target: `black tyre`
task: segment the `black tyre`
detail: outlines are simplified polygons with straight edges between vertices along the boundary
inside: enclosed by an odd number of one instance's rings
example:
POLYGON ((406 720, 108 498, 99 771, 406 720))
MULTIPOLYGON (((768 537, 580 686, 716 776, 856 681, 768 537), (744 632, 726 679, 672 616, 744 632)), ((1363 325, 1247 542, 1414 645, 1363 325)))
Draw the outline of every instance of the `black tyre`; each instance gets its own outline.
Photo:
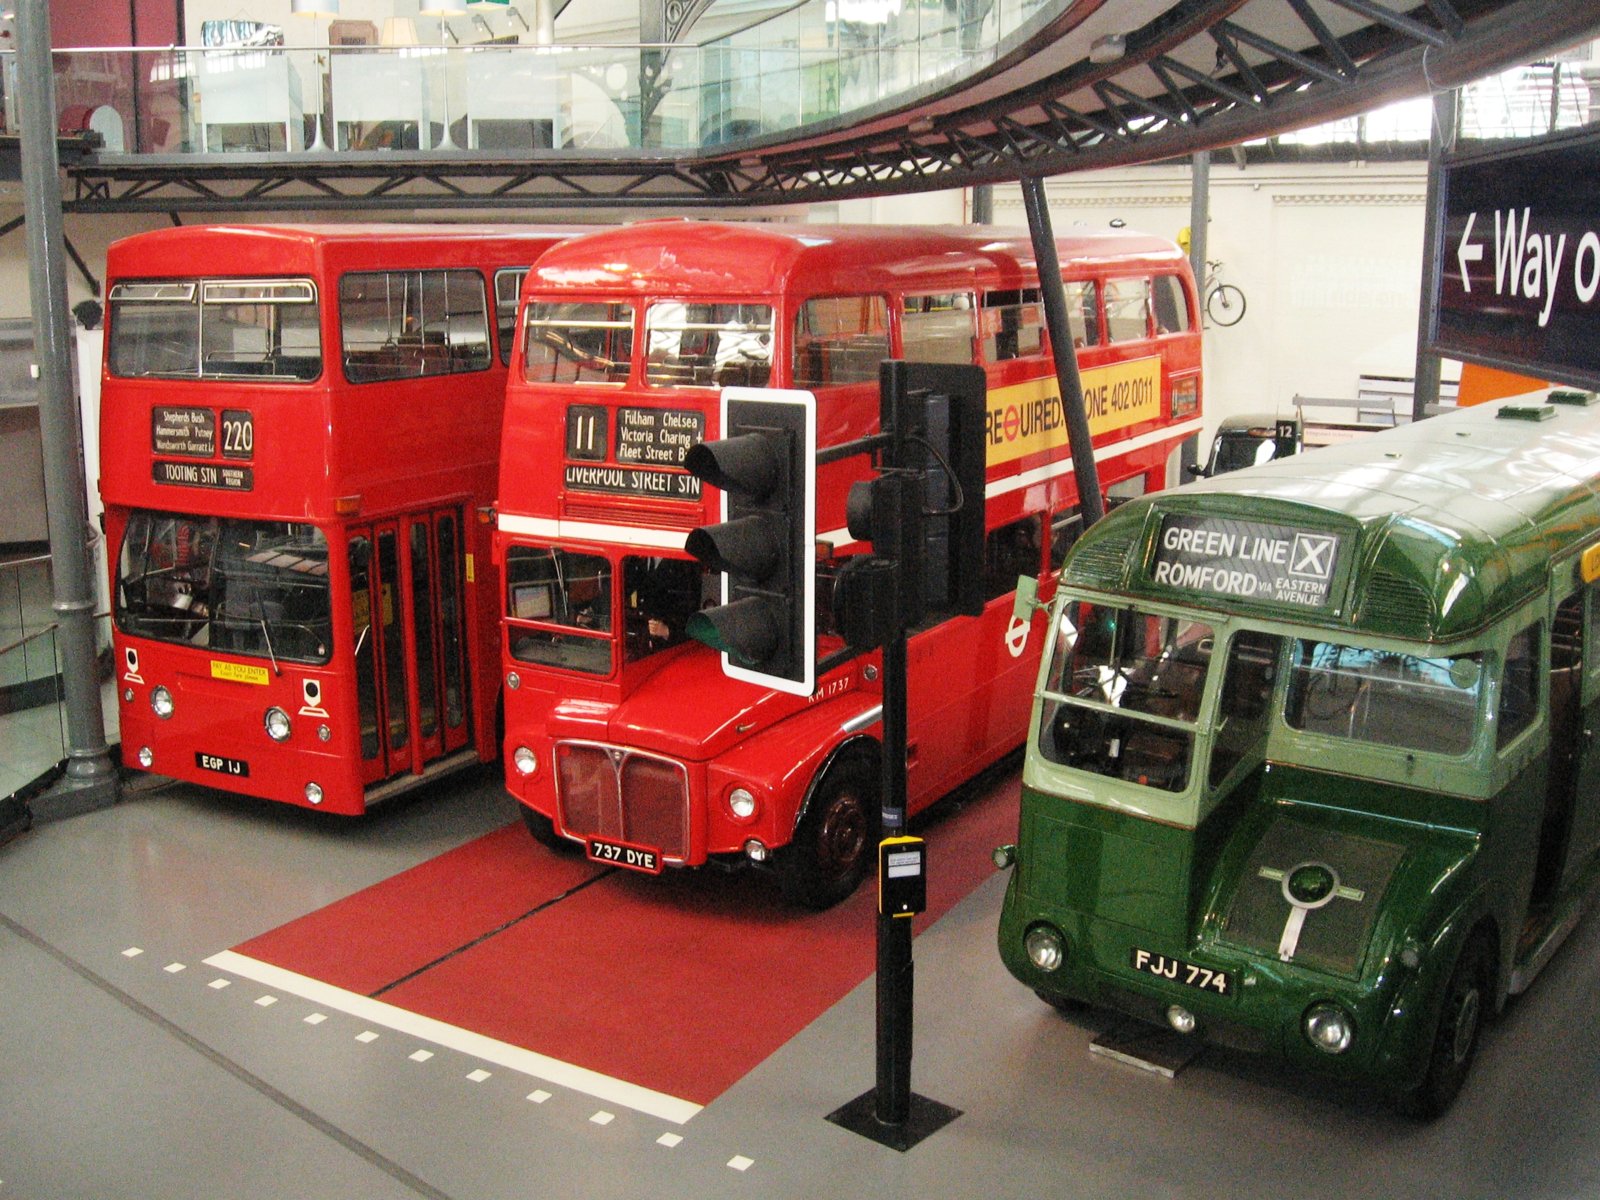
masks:
POLYGON ((793 841, 778 858, 778 876, 784 895, 792 903, 816 910, 828 909, 853 893, 866 873, 877 839, 878 786, 873 764, 864 757, 857 755, 835 761, 827 770, 798 826, 793 841))
POLYGON ((525 805, 518 804, 522 819, 532 837, 542 845, 559 852, 568 852, 575 848, 576 844, 557 833, 550 818, 525 805))
POLYGON ((1245 314, 1246 300, 1242 291, 1234 285, 1223 283, 1215 286, 1206 297, 1206 311, 1214 325, 1227 327, 1237 324, 1245 314))
POLYGON ((1435 1034, 1422 1084, 1405 1098, 1403 1107, 1413 1116, 1431 1120, 1446 1111, 1459 1093, 1475 1058, 1482 1027, 1493 1006, 1494 953, 1491 940, 1482 933, 1474 933, 1461 952, 1446 985, 1435 1034))

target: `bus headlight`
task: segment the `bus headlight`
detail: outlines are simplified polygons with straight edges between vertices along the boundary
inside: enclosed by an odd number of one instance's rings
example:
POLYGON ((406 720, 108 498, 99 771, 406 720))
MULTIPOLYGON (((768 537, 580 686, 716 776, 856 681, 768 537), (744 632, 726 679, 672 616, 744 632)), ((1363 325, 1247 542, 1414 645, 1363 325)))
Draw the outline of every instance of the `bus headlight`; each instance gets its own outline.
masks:
POLYGON ((170 692, 164 685, 158 685, 152 690, 150 700, 151 706, 156 715, 162 719, 170 718, 174 710, 174 701, 170 692))
POLYGON ((141 767, 148 769, 152 766, 154 758, 152 749, 148 746, 141 746, 136 756, 141 767))
POLYGON ((728 807, 735 818, 742 821, 748 821, 754 817, 758 809, 758 803, 754 794, 748 789, 741 786, 733 789, 727 796, 728 807))
POLYGON ((537 757, 531 749, 525 746, 518 746, 513 753, 513 760, 516 770, 525 777, 530 777, 537 772, 537 757))
POLYGON ((1017 847, 1013 844, 1007 844, 995 848, 991 853, 991 859, 997 869, 1004 870, 1015 864, 1017 847))
POLYGON ((1354 1034, 1353 1023, 1348 1014, 1334 1004, 1322 1002, 1314 1005, 1306 1011, 1303 1020, 1303 1032, 1312 1045, 1326 1053, 1335 1055, 1345 1052, 1352 1043, 1354 1034))
POLYGON ((291 724, 289 716, 282 708, 272 707, 266 711, 264 718, 264 724, 269 737, 276 742, 286 741, 291 735, 291 724))
POLYGON ((308 802, 313 805, 320 805, 323 799, 323 789, 316 782, 310 782, 305 786, 304 794, 308 802))
POLYGON ((1065 939, 1061 933, 1049 925, 1039 924, 1028 929, 1024 937, 1024 946, 1029 959, 1035 967, 1042 971, 1051 972, 1063 965, 1066 955, 1065 939))

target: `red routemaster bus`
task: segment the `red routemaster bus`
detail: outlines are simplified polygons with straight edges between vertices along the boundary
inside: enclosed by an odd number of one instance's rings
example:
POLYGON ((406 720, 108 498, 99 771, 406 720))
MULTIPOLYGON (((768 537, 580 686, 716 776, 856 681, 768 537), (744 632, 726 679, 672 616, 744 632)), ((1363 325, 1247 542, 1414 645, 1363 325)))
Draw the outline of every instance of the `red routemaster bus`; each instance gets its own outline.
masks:
POLYGON ((100 485, 106 509, 122 740, 129 765, 230 791, 348 814, 450 769, 493 757, 499 646, 497 589, 488 572, 490 532, 474 514, 493 500, 506 372, 520 279, 535 259, 572 230, 487 227, 233 225, 166 229, 118 241, 108 251, 109 305, 102 389, 100 485))
MULTIPOLYGON (((881 359, 982 364, 988 375, 987 611, 918 629, 908 643, 908 808, 913 813, 1023 741, 1039 648, 1029 626, 1008 627, 1018 570, 1056 567, 1079 529, 1078 500, 1030 240, 1014 232, 975 228, 786 227, 666 221, 589 234, 551 250, 527 277, 508 399, 495 549, 505 580, 505 756, 507 781, 534 836, 553 844, 586 843, 592 856, 644 867, 757 864, 775 869, 789 898, 819 908, 854 889, 875 844, 880 674, 876 655, 824 673, 809 699, 723 678, 717 653, 684 637, 687 616, 713 599, 717 582, 683 552, 687 531, 715 520, 713 493, 681 468, 690 445, 717 437, 719 388, 731 385, 801 389, 815 394, 819 445, 832 446, 877 431, 881 359)), ((1201 348, 1194 283, 1183 256, 1172 243, 1140 234, 1104 233, 1061 238, 1059 250, 1100 471, 1114 498, 1164 486, 1176 446, 1199 428, 1201 348)), ((845 491, 868 470, 860 457, 823 467, 818 476, 817 567, 824 585, 846 555, 866 550, 846 532, 845 491)), ((821 653, 839 647, 823 611, 821 653)))

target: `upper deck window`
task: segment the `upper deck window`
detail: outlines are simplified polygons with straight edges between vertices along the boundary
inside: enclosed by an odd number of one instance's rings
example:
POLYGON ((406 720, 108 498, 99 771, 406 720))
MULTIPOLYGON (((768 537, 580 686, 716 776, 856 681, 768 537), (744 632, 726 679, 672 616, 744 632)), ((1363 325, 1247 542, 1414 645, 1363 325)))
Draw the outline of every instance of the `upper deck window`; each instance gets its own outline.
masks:
POLYGON ((878 382, 880 362, 890 357, 887 304, 881 295, 821 297, 805 301, 796 317, 792 377, 794 387, 810 388, 878 382))
POLYGON ((634 313, 632 305, 615 303, 531 301, 527 307, 524 347, 524 378, 529 382, 572 383, 624 383, 628 378, 633 345, 634 313))
POLYGON ((495 301, 500 358, 502 365, 509 365, 516 324, 517 312, 521 285, 529 269, 524 267, 498 269, 494 277, 495 301))
POLYGON ((1104 298, 1107 331, 1112 342, 1142 339, 1149 336, 1149 316, 1151 308, 1149 279, 1111 279, 1105 283, 1104 298))
POLYGON ((1103 341, 1097 308, 1098 284, 1091 280, 1065 280, 1063 284, 1069 321, 1074 347, 1078 349, 1100 345, 1103 341))
POLYGON ((1039 287, 987 292, 983 297, 983 321, 984 355, 987 362, 1001 362, 1019 358, 1041 356, 1044 352, 1044 320, 1039 287))
POLYGON ((1471 748, 1477 726, 1478 698, 1483 679, 1482 658, 1477 654, 1448 657, 1430 657, 1323 642, 1297 640, 1291 660, 1286 716, 1289 726, 1307 732, 1377 745, 1460 756, 1471 748))
POLYGON ((651 304, 646 315, 646 383, 653 387, 684 387, 765 386, 770 378, 772 362, 773 308, 768 304, 664 301, 651 304))
POLYGON ((973 363, 975 339, 973 296, 968 292, 931 294, 906 297, 902 330, 903 356, 907 361, 939 363, 973 363))
POLYGON ((315 286, 310 279, 207 280, 184 279, 159 281, 121 281, 111 287, 108 362, 111 373, 118 377, 211 378, 271 381, 305 381, 317 378, 322 370, 318 300, 315 286))
POLYGON ((399 270, 346 274, 340 281, 340 318, 346 379, 355 384, 485 370, 490 364, 487 300, 482 276, 471 270, 399 270))
POLYGON ((1178 277, 1174 275, 1159 275, 1154 278, 1152 300, 1158 333, 1166 334, 1187 332, 1193 327, 1185 292, 1178 277))

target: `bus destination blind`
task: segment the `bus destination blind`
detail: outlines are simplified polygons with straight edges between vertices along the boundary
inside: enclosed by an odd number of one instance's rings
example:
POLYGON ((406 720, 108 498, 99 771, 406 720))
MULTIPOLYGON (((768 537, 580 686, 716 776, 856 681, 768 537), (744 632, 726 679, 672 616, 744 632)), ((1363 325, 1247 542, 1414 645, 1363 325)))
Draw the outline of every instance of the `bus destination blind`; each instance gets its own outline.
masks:
POLYGON ((1331 602, 1333 581, 1342 549, 1342 539, 1335 534, 1270 523, 1185 514, 1167 514, 1162 521, 1150 570, 1151 580, 1158 585, 1254 601, 1323 609, 1331 602))

